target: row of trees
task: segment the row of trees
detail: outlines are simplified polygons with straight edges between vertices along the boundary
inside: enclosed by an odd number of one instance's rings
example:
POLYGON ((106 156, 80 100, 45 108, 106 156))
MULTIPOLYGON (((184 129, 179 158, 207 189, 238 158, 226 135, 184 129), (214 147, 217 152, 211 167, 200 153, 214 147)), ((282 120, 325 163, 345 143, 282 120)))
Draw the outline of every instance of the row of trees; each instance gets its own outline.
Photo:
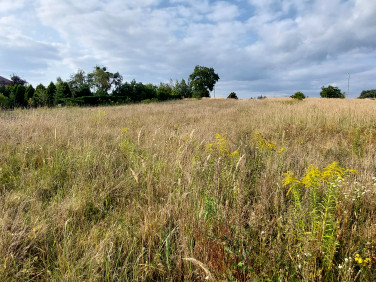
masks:
POLYGON ((55 106, 59 104, 84 105, 92 105, 118 103, 126 103, 146 101, 162 101, 174 99, 210 97, 210 93, 213 89, 215 84, 219 79, 213 68, 209 68, 200 66, 196 66, 193 72, 189 77, 188 83, 183 79, 180 81, 175 81, 170 80, 170 83, 162 83, 155 85, 150 83, 146 84, 133 80, 130 82, 123 82, 123 78, 118 72, 114 73, 108 71, 106 67, 96 66, 92 72, 87 74, 82 70, 78 70, 77 73, 71 75, 67 82, 58 77, 56 83, 52 82, 46 87, 40 84, 35 88, 24 80, 14 75, 12 76, 13 85, 5 86, 0 86, 0 107, 5 108, 22 107, 55 106))
MULTIPOLYGON (((330 85, 327 87, 323 86, 321 90, 320 95, 322 98, 345 98, 345 93, 341 91, 338 87, 334 87, 330 85)), ((367 98, 375 99, 376 97, 376 89, 371 89, 373 90, 363 90, 358 98, 362 99, 367 98)), ((300 91, 289 97, 301 100, 307 97, 300 91)))
MULTIPOLYGON (((336 87, 329 85, 328 87, 322 86, 321 90, 320 95, 322 98, 345 98, 345 93, 342 93, 341 90, 337 87, 336 87)), ((289 97, 299 100, 302 100, 306 98, 306 96, 300 90, 293 95, 289 97)))

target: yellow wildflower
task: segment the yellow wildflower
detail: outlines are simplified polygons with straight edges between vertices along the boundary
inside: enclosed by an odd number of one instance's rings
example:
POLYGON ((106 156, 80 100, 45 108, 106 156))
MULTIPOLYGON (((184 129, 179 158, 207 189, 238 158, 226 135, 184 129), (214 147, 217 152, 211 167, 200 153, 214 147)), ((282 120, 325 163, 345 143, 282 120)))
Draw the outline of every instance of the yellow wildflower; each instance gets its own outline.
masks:
POLYGON ((287 171, 289 172, 282 174, 284 175, 284 179, 282 181, 282 185, 284 186, 291 185, 291 186, 288 191, 286 195, 288 195, 290 191, 291 191, 294 186, 295 185, 301 183, 295 176, 292 171, 287 171))
POLYGON ((239 152, 240 151, 236 150, 235 151, 231 153, 231 156, 234 158, 238 158, 239 156, 239 152))
POLYGON ((214 144, 213 146, 213 144, 208 144, 206 145, 205 146, 205 151, 209 153, 211 153, 213 149, 214 144))
POLYGON ((205 145, 205 151, 209 153, 214 152, 216 152, 223 156, 226 156, 239 157, 239 153, 237 150, 232 153, 230 153, 226 138, 218 133, 217 133, 215 137, 215 142, 205 145))
POLYGON ((305 175, 302 179, 301 183, 303 183, 306 188, 308 188, 314 186, 318 184, 322 177, 322 174, 318 167, 311 164, 308 168, 305 175))
POLYGON ((216 137, 215 137, 217 144, 216 144, 218 151, 227 155, 231 155, 229 153, 229 151, 225 137, 224 137, 217 133, 216 137))
POLYGON ((271 141, 270 141, 263 137, 261 133, 257 131, 255 133, 254 131, 253 137, 251 141, 253 144, 255 146, 260 150, 264 152, 273 152, 282 153, 285 149, 285 147, 283 147, 277 150, 277 145, 271 141))
POLYGON ((286 186, 292 184, 300 183, 300 182, 291 171, 287 171, 289 172, 283 174, 284 178, 282 181, 283 186, 286 186))
POLYGON ((371 259, 369 258, 362 259, 359 254, 356 254, 354 260, 359 264, 364 266, 368 265, 371 261, 371 259))

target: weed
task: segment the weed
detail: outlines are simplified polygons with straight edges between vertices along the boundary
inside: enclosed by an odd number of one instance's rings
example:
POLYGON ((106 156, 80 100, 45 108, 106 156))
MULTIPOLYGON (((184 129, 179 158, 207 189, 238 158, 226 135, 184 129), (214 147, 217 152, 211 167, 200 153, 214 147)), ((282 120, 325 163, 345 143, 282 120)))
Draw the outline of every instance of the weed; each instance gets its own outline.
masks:
POLYGON ((66 108, 23 110, 0 112, 0 281, 32 280, 177 281, 227 280, 234 281, 333 281, 375 281, 376 251, 376 209, 374 145, 376 111, 372 101, 347 99, 339 101, 308 98, 301 103, 290 103, 288 99, 270 98, 237 101, 202 99, 153 104, 143 104, 97 108, 66 108), (357 174, 346 167, 357 168, 357 174))

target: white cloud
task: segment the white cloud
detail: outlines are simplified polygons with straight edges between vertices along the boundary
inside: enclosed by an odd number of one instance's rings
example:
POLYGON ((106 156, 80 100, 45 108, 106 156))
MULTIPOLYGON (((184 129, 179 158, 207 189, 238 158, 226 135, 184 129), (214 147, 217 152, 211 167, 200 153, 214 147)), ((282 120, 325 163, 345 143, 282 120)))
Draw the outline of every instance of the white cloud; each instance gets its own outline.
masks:
POLYGON ((8 13, 18 9, 23 8, 26 2, 25 0, 2 0, 0 6, 0 14, 3 13, 8 13))
POLYGON ((213 5, 212 10, 207 16, 208 19, 216 22, 227 21, 235 20, 239 15, 240 14, 239 9, 239 7, 233 4, 227 3, 229 2, 219 1, 221 2, 217 2, 213 5))
POLYGON ((3 36, 0 46, 0 60, 4 70, 25 70, 25 76, 46 83, 60 75, 65 78, 80 67, 89 72, 97 64, 106 65, 112 70, 121 72, 126 79, 135 79, 147 82, 167 81, 171 78, 186 78, 197 64, 214 67, 221 77, 217 89, 217 95, 227 96, 227 90, 238 91, 241 97, 258 93, 289 93, 300 90, 318 94, 321 86, 331 82, 346 86, 346 73, 351 72, 354 77, 353 85, 354 95, 366 87, 372 87, 374 65, 376 61, 376 2, 367 0, 310 0, 258 0, 236 1, 180 0, 80 0, 37 0, 32 3, 20 0, 4 0, 0 6, 0 32, 3 36), (17 60, 6 60, 4 56, 15 56, 17 60))

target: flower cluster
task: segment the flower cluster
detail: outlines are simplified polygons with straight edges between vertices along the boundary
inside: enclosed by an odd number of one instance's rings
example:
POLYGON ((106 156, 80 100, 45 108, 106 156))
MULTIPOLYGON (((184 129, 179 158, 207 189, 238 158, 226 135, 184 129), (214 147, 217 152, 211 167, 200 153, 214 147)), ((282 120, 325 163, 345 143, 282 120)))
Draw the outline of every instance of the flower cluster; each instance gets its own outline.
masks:
POLYGON ((215 141, 212 143, 205 145, 205 150, 209 153, 216 152, 224 156, 230 156, 235 158, 239 157, 239 151, 237 150, 231 153, 228 147, 227 141, 225 137, 220 135, 218 132, 215 137, 215 141))
POLYGON ((253 137, 251 141, 255 147, 261 151, 266 152, 276 152, 280 154, 281 153, 286 149, 285 147, 277 148, 276 144, 272 142, 267 140, 260 132, 256 131, 253 135, 253 137))
POLYGON ((301 184, 306 188, 315 187, 319 187, 323 185, 329 185, 327 184, 335 185, 339 182, 343 181, 345 177, 352 173, 356 173, 356 171, 348 168, 341 167, 338 162, 333 162, 321 171, 317 166, 311 165, 307 168, 305 175, 299 180, 293 173, 294 172, 289 171, 283 174, 284 178, 282 182, 283 186, 291 186, 287 193, 288 194, 291 190, 293 186, 301 184))
POLYGON ((356 254, 354 259, 359 265, 366 266, 370 264, 371 260, 370 258, 361 258, 359 254, 356 254))

